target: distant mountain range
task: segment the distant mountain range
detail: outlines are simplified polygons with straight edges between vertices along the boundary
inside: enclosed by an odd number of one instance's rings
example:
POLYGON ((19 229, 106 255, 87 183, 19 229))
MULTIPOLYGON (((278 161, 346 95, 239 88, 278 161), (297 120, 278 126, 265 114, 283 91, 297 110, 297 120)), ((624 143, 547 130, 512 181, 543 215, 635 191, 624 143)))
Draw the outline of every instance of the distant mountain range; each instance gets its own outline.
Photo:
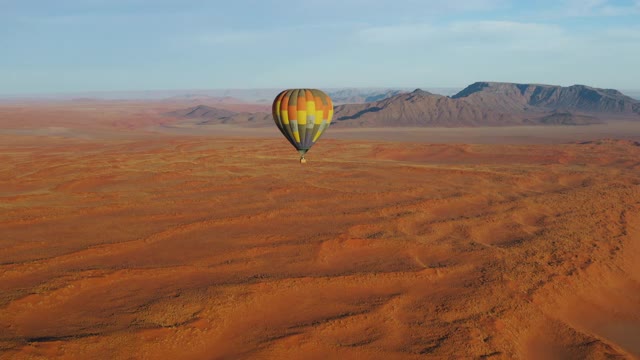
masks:
POLYGON ((168 112, 164 115, 184 120, 196 125, 212 125, 219 124, 238 125, 250 127, 259 127, 273 124, 271 113, 263 112, 236 112, 224 109, 217 108, 204 105, 200 105, 195 107, 168 112))
POLYGON ((626 116, 640 119, 640 101, 631 98, 615 90, 594 88, 582 85, 577 85, 566 87, 546 85, 486 82, 476 82, 449 98, 419 90, 370 104, 356 105, 345 105, 336 107, 336 121, 342 126, 479 126, 547 124, 582 125, 598 123, 605 118, 626 116))
POLYGON ((209 118, 224 119, 230 118, 238 114, 238 112, 202 105, 200 105, 193 108, 178 110, 168 113, 168 115, 177 117, 195 119, 205 119, 209 118))
MULTIPOLYGON (((627 96, 616 90, 595 88, 583 85, 575 85, 567 87, 549 85, 490 82, 476 82, 450 97, 431 93, 418 89, 412 92, 392 91, 371 94, 367 96, 343 90, 339 95, 343 99, 350 99, 364 102, 357 104, 345 104, 336 106, 333 126, 348 127, 369 127, 422 126, 443 127, 529 125, 584 125, 600 123, 606 120, 623 118, 640 121, 640 101, 627 96)), ((213 108, 204 109, 200 106, 166 114, 177 118, 197 120, 202 124, 216 124, 220 123, 259 126, 271 125, 271 115, 267 113, 230 113, 226 110, 222 115, 213 108)))
MULTIPOLYGON (((282 89, 218 89, 196 90, 165 90, 118 92, 91 92, 60 94, 18 95, 0 95, 0 103, 22 101, 20 102, 59 101, 83 101, 87 102, 112 101, 143 101, 175 103, 180 102, 191 104, 205 103, 209 105, 218 103, 231 104, 263 104, 270 105, 273 100, 282 89)), ((335 104, 360 103, 378 100, 404 92, 413 90, 406 88, 330 88, 323 90, 333 98, 335 104)), ((436 88, 432 91, 445 95, 450 95, 460 90, 455 88, 436 88)))
POLYGON ((353 88, 349 89, 344 89, 332 91, 328 91, 327 93, 336 104, 353 104, 366 103, 378 101, 408 92, 408 90, 398 90, 376 89, 358 89, 353 88))
POLYGON ((469 104, 449 97, 434 94, 418 89, 410 93, 402 94, 377 102, 366 104, 343 105, 335 107, 335 122, 331 125, 358 127, 426 126, 436 126, 440 127, 457 126, 482 126, 515 124, 507 114, 494 111, 489 107, 482 107, 469 104))
POLYGON ((581 85, 575 85, 566 87, 547 85, 486 82, 475 82, 455 95, 451 99, 463 99, 473 104, 481 106, 488 106, 496 110, 511 112, 515 111, 556 110, 571 110, 585 112, 612 113, 621 113, 640 112, 640 102, 613 89, 602 89, 581 85))

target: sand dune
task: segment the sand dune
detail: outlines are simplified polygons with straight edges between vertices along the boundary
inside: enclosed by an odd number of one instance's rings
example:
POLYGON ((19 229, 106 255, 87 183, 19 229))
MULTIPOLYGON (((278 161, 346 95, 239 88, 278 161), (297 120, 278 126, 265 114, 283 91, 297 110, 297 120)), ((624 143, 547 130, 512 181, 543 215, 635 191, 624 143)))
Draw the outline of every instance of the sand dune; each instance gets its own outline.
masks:
POLYGON ((522 145, 436 144, 324 139, 309 153, 307 166, 301 166, 289 145, 277 138, 248 139, 167 135, 142 138, 113 137, 100 138, 0 135, 0 359, 93 359, 362 358, 383 359, 462 358, 640 358, 640 162, 640 147, 631 141, 599 141, 580 144, 522 145))

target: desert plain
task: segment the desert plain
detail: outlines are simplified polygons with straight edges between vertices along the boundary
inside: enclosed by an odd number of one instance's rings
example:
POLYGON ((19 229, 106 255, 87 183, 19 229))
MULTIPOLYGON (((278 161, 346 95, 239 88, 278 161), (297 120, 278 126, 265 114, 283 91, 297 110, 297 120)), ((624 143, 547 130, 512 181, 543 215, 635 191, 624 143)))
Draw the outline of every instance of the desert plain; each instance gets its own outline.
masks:
POLYGON ((610 125, 453 129, 330 129, 307 156, 309 162, 301 167, 295 151, 274 128, 184 127, 161 115, 172 104, 6 104, 0 107, 0 359, 458 359, 639 359, 640 353, 640 122, 610 125))

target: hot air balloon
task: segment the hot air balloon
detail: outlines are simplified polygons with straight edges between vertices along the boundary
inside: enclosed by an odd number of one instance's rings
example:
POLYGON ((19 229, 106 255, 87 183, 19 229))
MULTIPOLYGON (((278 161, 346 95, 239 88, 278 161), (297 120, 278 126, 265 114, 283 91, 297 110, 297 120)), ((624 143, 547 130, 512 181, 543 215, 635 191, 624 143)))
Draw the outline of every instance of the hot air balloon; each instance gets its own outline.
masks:
POLYGON ((275 99, 273 103, 272 112, 274 120, 280 131, 291 144, 297 149, 300 154, 300 162, 305 163, 306 161, 304 156, 320 137, 330 124, 333 116, 333 105, 330 97, 320 90, 312 89, 289 89, 281 92, 275 99))

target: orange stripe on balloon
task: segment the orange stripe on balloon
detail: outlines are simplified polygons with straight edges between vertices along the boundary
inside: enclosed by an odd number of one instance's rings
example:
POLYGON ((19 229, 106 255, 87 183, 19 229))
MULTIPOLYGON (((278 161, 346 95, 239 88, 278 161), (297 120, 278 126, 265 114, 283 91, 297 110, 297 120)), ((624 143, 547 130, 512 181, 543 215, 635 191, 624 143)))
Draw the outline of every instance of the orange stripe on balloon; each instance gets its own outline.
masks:
POLYGON ((305 90, 298 90, 298 92, 297 97, 298 97, 297 101, 297 105, 298 111, 305 111, 307 110, 306 103, 306 97, 305 90))
POLYGON ((289 114, 288 109, 289 111, 288 105, 289 107, 289 91, 285 91, 281 102, 280 109, 280 114, 282 117, 282 112, 285 111, 287 111, 288 117, 289 120, 291 117, 289 114))
POLYGON ((319 95, 316 94, 314 97, 315 104, 316 108, 316 111, 322 111, 322 118, 324 118, 325 111, 322 99, 319 95))
POLYGON ((297 97, 298 90, 292 90, 294 91, 288 93, 289 97, 288 102, 288 108, 289 120, 297 120, 297 113, 298 109, 297 105, 298 101, 298 95, 297 97))

